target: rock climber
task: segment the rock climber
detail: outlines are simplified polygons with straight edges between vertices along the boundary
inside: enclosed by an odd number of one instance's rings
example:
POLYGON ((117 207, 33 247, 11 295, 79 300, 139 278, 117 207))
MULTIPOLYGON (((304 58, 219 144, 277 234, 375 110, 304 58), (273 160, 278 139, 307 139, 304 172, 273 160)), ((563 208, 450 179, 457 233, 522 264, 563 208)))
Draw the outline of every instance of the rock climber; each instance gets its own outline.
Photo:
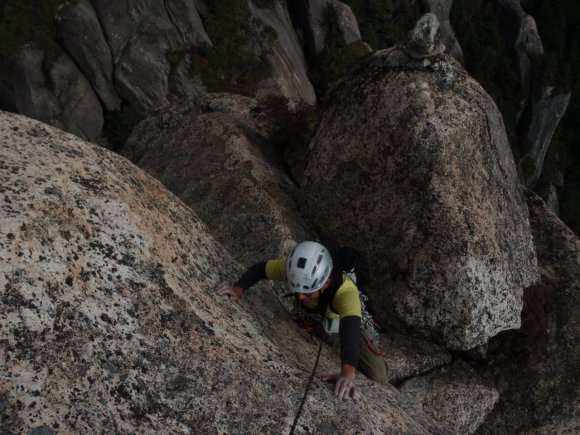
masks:
POLYGON ((326 246, 319 242, 311 241, 304 241, 295 246, 286 258, 259 262, 249 268, 233 286, 223 282, 215 288, 219 295, 228 295, 231 299, 238 300, 245 291, 263 279, 285 281, 290 290, 294 293, 302 309, 319 316, 325 332, 332 339, 336 339, 337 332, 340 342, 341 372, 326 375, 323 380, 335 383, 335 394, 340 400, 351 398, 357 400, 359 396, 355 382, 356 367, 370 378, 380 383, 387 383, 387 373, 385 361, 381 356, 382 352, 377 346, 378 335, 372 326, 372 319, 363 319, 363 315, 370 316, 361 300, 356 283, 356 275, 346 273, 338 267, 333 267, 333 257, 326 246))

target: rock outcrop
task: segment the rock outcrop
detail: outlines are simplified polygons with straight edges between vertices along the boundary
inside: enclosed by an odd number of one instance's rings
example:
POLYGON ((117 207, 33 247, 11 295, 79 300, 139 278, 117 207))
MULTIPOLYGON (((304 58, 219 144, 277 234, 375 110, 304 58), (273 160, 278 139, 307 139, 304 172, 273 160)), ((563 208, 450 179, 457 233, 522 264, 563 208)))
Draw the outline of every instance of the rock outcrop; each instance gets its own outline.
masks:
POLYGON ((527 97, 531 89, 531 57, 542 55, 544 53, 543 46, 534 18, 525 12, 522 7, 519 0, 494 0, 498 17, 502 27, 502 31, 507 44, 513 51, 519 67, 520 77, 523 91, 527 97))
POLYGON ((355 42, 361 41, 361 36, 357 20, 350 7, 342 2, 335 0, 308 0, 306 3, 306 11, 309 28, 314 38, 314 48, 318 54, 325 46, 325 42, 327 31, 326 17, 328 8, 331 7, 336 11, 339 21, 339 25, 344 36, 344 40, 348 44, 355 42))
POLYGON ((440 367, 448 365, 452 362, 452 357, 449 352, 437 345, 405 334, 389 331, 389 334, 381 334, 381 342, 384 346, 385 351, 384 357, 388 367, 388 371, 387 375, 390 383, 394 385, 398 385, 405 381, 418 376, 425 375, 440 367))
POLYGON ((580 406, 580 356, 578 340, 580 331, 580 239, 553 214, 539 196, 527 190, 526 196, 542 279, 538 285, 526 290, 521 330, 503 333, 490 342, 489 353, 490 363, 486 371, 487 378, 495 382, 500 393, 500 399, 496 407, 480 428, 480 434, 503 433, 571 434, 580 432, 578 413, 580 406))
POLYGON ((529 141, 530 146, 521 147, 525 150, 523 170, 524 184, 531 189, 535 188, 543 170, 544 160, 549 148, 553 134, 566 111, 571 97, 570 93, 554 95, 554 87, 533 79, 532 70, 532 58, 542 56, 544 52, 542 41, 536 25, 535 19, 524 11, 519 0, 494 0, 496 12, 500 20, 500 25, 506 44, 510 48, 514 61, 518 66, 524 99, 516 130, 529 141))
MULTIPOLYGON (((450 348, 468 349, 484 344, 501 330, 519 328, 523 289, 537 281, 538 273, 527 209, 521 193, 513 160, 501 116, 494 102, 455 60, 444 54, 435 40, 411 41, 408 48, 400 47, 374 53, 337 82, 330 91, 319 129, 311 144, 311 159, 306 169, 303 190, 311 218, 321 232, 359 247, 367 253, 376 271, 369 290, 383 323, 394 313, 418 332, 432 336, 450 348)), ((415 35, 436 35, 427 24, 437 19, 429 14, 418 25, 415 35)))
MULTIPOLYGON (((197 216, 159 183, 122 158, 34 120, 1 112, 0 119, 0 292, 3 302, 0 306, 0 408, 2 431, 18 433, 89 433, 96 428, 109 433, 193 433, 208 432, 241 433, 288 432, 293 424, 318 347, 302 334, 270 287, 261 286, 237 303, 216 296, 211 290, 215 283, 238 273, 242 267, 212 238, 197 216)), ((396 390, 360 378, 362 397, 358 403, 335 401, 332 388, 315 376, 297 426, 297 433, 357 432, 366 433, 450 433, 396 390)), ((319 373, 337 370, 338 356, 325 348, 321 357, 319 373)))
MULTIPOLYGON (((102 121, 96 123, 104 108, 108 111, 117 111, 124 102, 143 114, 148 114, 169 103, 203 94, 206 90, 200 72, 195 50, 213 45, 205 31, 201 17, 208 12, 202 1, 170 0, 159 2, 148 0, 72 0, 60 6, 55 20, 58 42, 74 62, 66 56, 63 61, 74 65, 77 85, 65 90, 67 96, 52 95, 51 89, 45 85, 49 80, 39 68, 45 57, 52 57, 43 52, 23 54, 15 66, 15 98, 19 112, 92 140, 100 133, 102 121), (84 106, 91 104, 93 119, 89 119, 84 106), (98 96, 97 100, 83 87, 90 82, 91 93, 98 96), (101 108, 94 103, 100 100, 101 108)), ((257 96, 282 95, 292 100, 316 104, 316 95, 308 76, 303 51, 290 19, 287 2, 276 0, 266 7, 257 7, 248 0, 244 0, 250 22, 246 26, 254 32, 258 46, 249 48, 261 53, 267 52, 272 69, 271 76, 257 84, 257 96), (263 35, 275 35, 273 43, 263 35)), ((0 97, 3 107, 11 108, 10 95, 1 87, 0 97)))
POLYGON ((69 131, 83 139, 92 140, 99 136, 103 123, 103 113, 101 104, 89 82, 66 53, 61 52, 49 59, 42 50, 33 45, 25 45, 18 51, 14 65, 14 83, 16 104, 19 112, 32 118, 51 124, 69 131))
POLYGON ((292 100, 298 101, 302 100, 309 104, 315 104, 317 100, 314 88, 308 77, 307 66, 303 51, 290 19, 287 1, 276 1, 273 8, 255 9, 253 13, 257 18, 275 31, 277 36, 270 48, 272 54, 268 56, 272 65, 272 77, 262 81, 258 85, 257 97, 268 95, 282 95, 292 100))
POLYGON ((464 56, 460 45, 456 38, 454 31, 449 18, 453 2, 452 0, 428 0, 430 11, 435 14, 440 24, 439 30, 441 42, 446 46, 446 53, 452 56, 462 64, 464 63, 464 56))
POLYGON ((136 164, 158 179, 201 217, 221 243, 232 252, 237 252, 237 259, 247 266, 258 261, 283 256, 299 241, 312 238, 313 234, 301 218, 298 205, 298 190, 283 169, 282 161, 253 127, 252 111, 257 105, 253 99, 223 94, 208 94, 202 98, 183 103, 163 110, 142 122, 129 139, 126 154, 132 157, 136 164))
POLYGON ((75 61, 85 76, 89 81, 102 102, 106 110, 112 111, 119 110, 121 101, 113 86, 113 59, 105 36, 102 30, 96 11, 88 0, 80 0, 67 2, 59 8, 56 18, 58 33, 58 38, 62 46, 75 61))
POLYGON ((173 0, 162 2, 147 0, 95 0, 93 3, 113 57, 115 85, 118 94, 143 113, 147 113, 166 103, 170 85, 169 78, 171 66, 167 58, 167 53, 190 49, 210 42, 204 30, 201 19, 193 3, 183 0, 173 0))
POLYGON ((560 121, 564 115, 570 102, 571 94, 553 95, 553 87, 544 87, 538 93, 538 95, 533 95, 530 102, 531 119, 529 125, 527 136, 531 144, 529 150, 525 156, 530 162, 531 168, 527 174, 525 182, 527 187, 531 189, 535 188, 543 171, 544 161, 550 145, 553 136, 560 121))

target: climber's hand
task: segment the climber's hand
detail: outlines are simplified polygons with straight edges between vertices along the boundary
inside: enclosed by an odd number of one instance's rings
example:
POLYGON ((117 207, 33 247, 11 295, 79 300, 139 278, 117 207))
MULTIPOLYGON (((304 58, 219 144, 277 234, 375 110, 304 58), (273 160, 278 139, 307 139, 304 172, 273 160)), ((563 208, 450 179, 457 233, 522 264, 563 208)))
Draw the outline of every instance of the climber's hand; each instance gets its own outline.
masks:
POLYGON ((331 374, 324 377, 323 380, 327 382, 335 382, 335 394, 341 401, 350 398, 357 401, 360 397, 355 382, 355 368, 352 366, 344 363, 340 373, 331 374))
POLYGON ((236 300, 240 299, 244 290, 242 287, 236 286, 232 286, 225 282, 222 282, 215 287, 215 292, 220 295, 228 295, 231 299, 236 300))

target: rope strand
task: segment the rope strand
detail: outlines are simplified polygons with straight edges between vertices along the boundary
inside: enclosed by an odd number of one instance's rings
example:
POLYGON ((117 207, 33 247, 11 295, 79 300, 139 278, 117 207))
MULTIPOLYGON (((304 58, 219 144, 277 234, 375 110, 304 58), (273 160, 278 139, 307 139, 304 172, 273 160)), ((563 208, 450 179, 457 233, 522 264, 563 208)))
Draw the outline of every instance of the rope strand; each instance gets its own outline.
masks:
POLYGON ((304 395, 299 407, 298 411, 296 415, 291 429, 289 435, 293 435, 299 419, 302 413, 304 405, 310 389, 319 361, 324 341, 324 339, 321 339, 315 363, 312 371, 307 385, 305 391, 304 395))

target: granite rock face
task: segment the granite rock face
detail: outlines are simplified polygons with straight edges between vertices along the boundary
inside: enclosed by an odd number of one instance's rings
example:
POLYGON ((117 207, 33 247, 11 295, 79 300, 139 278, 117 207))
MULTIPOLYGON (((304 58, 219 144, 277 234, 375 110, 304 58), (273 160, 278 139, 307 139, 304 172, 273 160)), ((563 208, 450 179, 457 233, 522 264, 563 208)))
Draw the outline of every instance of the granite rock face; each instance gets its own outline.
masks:
POLYGON ((503 333, 490 342, 489 351, 490 362, 485 375, 496 383, 500 396, 497 406, 482 425, 479 433, 516 433, 571 434, 580 432, 578 413, 580 406, 580 354, 579 350, 580 320, 580 239, 553 214, 541 198, 532 192, 526 190, 526 199, 530 212, 531 223, 541 272, 541 280, 539 284, 526 290, 521 330, 503 333))
MULTIPOLYGON (((409 48, 400 47, 376 52, 339 80, 329 93, 328 104, 318 131, 311 144, 311 158, 306 170, 303 189, 310 216, 320 232, 340 239, 367 252, 376 271, 369 291, 384 322, 395 314, 418 332, 431 336, 450 348, 468 349, 484 344, 500 331, 519 327, 523 289, 537 281, 538 272, 527 209, 520 190, 515 167, 500 113, 492 100, 455 60, 440 52, 437 43, 414 41, 409 48), (434 52, 420 53, 417 47, 433 47, 434 52)), ((434 32, 423 32, 428 38, 434 32)))
MULTIPOLYGON (((0 307, 0 415, 2 428, 17 433, 90 433, 96 428, 109 433, 274 433, 290 431, 314 361, 317 346, 295 325, 272 289, 262 285, 238 303, 217 297, 211 289, 219 281, 237 275, 242 268, 212 237, 196 215, 158 182, 121 157, 40 123, 15 114, 0 113, 0 293, 3 301, 0 307)), ((449 433, 394 388, 359 378, 362 399, 356 404, 336 401, 331 387, 320 380, 320 375, 337 369, 339 358, 326 347, 297 428, 298 433, 356 432, 371 433, 449 433)))
POLYGON ((14 80, 16 104, 19 112, 33 118, 56 126, 87 140, 93 140, 99 135, 103 124, 103 113, 101 104, 91 85, 69 56, 63 52, 49 59, 42 50, 33 45, 25 45, 18 51, 14 65, 14 80))
POLYGON ((276 38, 269 48, 270 52, 268 57, 272 66, 272 76, 258 84, 257 97, 269 95, 282 95, 292 100, 300 101, 302 100, 309 104, 316 104, 317 99, 314 88, 309 79, 305 57, 290 18, 287 2, 277 0, 272 8, 256 9, 252 12, 261 22, 270 27, 276 32, 276 38))
POLYGON ((194 3, 184 0, 173 0, 162 2, 147 0, 94 0, 93 3, 113 57, 114 69, 114 85, 119 95, 143 113, 147 113, 166 103, 170 87, 169 78, 172 67, 167 59, 167 53, 190 49, 200 45, 211 43, 205 32, 200 18, 194 3))
POLYGON ((397 385, 412 378, 424 375, 434 370, 443 366, 448 365, 452 362, 452 357, 449 352, 437 345, 417 338, 392 331, 381 335, 381 342, 384 346, 385 351, 384 357, 388 367, 388 378, 390 383, 397 385))
POLYGON ((185 120, 204 113, 212 113, 216 112, 228 114, 242 124, 254 130, 254 120, 258 105, 255 99, 238 95, 222 93, 207 93, 178 104, 168 105, 153 112, 146 122, 142 122, 136 127, 123 148, 123 155, 133 161, 139 161, 148 151, 158 147, 165 143, 167 135, 182 125, 185 120))
MULTIPOLYGON (((39 67, 48 55, 42 52, 21 56, 14 68, 16 87, 14 97, 0 89, 0 102, 4 108, 12 107, 11 100, 15 100, 19 112, 75 133, 86 139, 94 139, 102 127, 98 123, 88 124, 88 115, 79 110, 79 105, 91 105, 94 121, 101 115, 103 107, 110 112, 118 111, 124 102, 144 114, 148 114, 169 103, 197 96, 207 91, 199 73, 194 51, 200 47, 213 45, 203 27, 201 14, 208 14, 202 1, 170 0, 159 2, 148 0, 72 0, 59 7, 55 21, 59 45, 72 59, 80 77, 74 82, 87 83, 98 99, 76 85, 66 90, 68 96, 64 100, 51 94, 48 79, 39 67), (82 116, 85 123, 79 127, 77 120, 61 119, 60 112, 68 112, 69 117, 82 116), (95 100, 104 107, 94 106, 95 100)), ((268 52, 272 70, 271 76, 257 85, 257 96, 282 95, 292 100, 316 104, 316 94, 307 74, 306 62, 297 36, 290 19, 287 3, 277 0, 267 7, 255 7, 249 0, 244 0, 250 11, 248 27, 257 41, 264 40, 254 48, 261 53, 268 52), (275 34, 273 42, 268 38, 263 38, 264 34, 275 34)))
POLYGON ((298 206, 298 189, 283 170, 281 160, 252 126, 251 110, 253 99, 219 94, 205 96, 206 105, 196 99, 194 107, 190 103, 180 104, 171 109, 162 111, 142 123, 129 140, 129 144, 136 144, 146 150, 133 157, 136 164, 158 179, 201 217, 221 243, 232 252, 237 252, 237 259, 247 265, 262 260, 284 256, 299 241, 313 237, 301 217, 298 206))
POLYGON ((78 0, 66 3, 59 9, 56 18, 59 41, 63 47, 75 61, 85 76, 90 82, 106 109, 110 111, 114 111, 120 108, 121 101, 113 87, 113 59, 95 10, 88 0, 78 0))
POLYGON ((499 395, 495 389, 486 384, 484 380, 467 364, 461 361, 457 361, 452 365, 433 372, 426 376, 416 378, 404 383, 401 387, 402 392, 421 404, 424 410, 437 421, 450 428, 453 433, 460 434, 470 434, 475 432, 496 403, 499 395))

